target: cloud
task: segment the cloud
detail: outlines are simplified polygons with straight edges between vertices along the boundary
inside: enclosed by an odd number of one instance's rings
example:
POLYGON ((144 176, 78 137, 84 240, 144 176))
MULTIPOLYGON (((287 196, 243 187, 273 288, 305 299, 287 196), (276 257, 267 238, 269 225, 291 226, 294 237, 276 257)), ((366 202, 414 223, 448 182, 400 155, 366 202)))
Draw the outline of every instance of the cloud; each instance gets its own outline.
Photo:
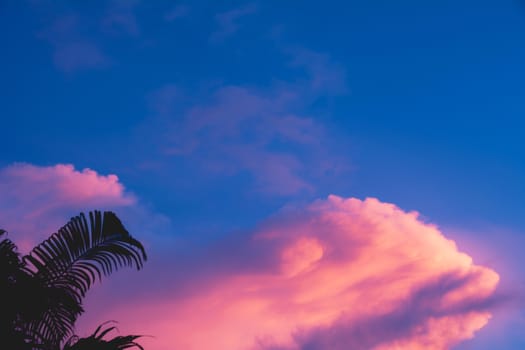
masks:
POLYGON ((311 114, 311 105, 325 97, 346 92, 346 71, 327 55, 295 49, 289 66, 296 68, 299 76, 295 81, 287 82, 276 80, 265 88, 240 85, 225 85, 214 88, 197 102, 191 103, 182 89, 172 84, 165 85, 150 95, 149 100, 157 119, 157 123, 149 123, 148 128, 158 128, 154 133, 156 141, 163 140, 162 150, 165 155, 199 164, 202 172, 214 175, 232 175, 247 174, 253 182, 252 190, 268 195, 290 196, 294 194, 315 192, 315 183, 347 169, 346 161, 338 156, 339 152, 333 152, 328 129, 311 114))
POLYGON ((164 19, 169 22, 175 21, 176 20, 180 18, 186 17, 190 13, 190 9, 188 5, 180 4, 175 6, 171 9, 165 14, 164 19))
POLYGON ((58 18, 50 27, 39 33, 39 37, 51 44, 54 48, 53 61, 56 67, 67 73, 88 69, 97 69, 104 68, 110 65, 110 60, 96 43, 88 38, 81 35, 79 32, 80 25, 78 16, 69 15, 58 18))
POLYGON ((292 58, 291 66, 294 67, 304 68, 307 72, 310 88, 314 91, 320 91, 325 93, 340 94, 344 94, 349 92, 346 80, 347 72, 343 65, 333 60, 329 55, 302 48, 289 48, 288 51, 292 58))
POLYGON ((285 89, 267 92, 236 86, 224 86, 215 91, 208 105, 194 106, 186 109, 182 119, 170 118, 173 106, 172 98, 179 93, 170 85, 155 93, 156 109, 157 113, 168 116, 163 128, 166 136, 164 150, 166 155, 195 159, 207 172, 229 175, 247 171, 253 176, 257 190, 264 193, 284 195, 297 193, 304 190, 311 190, 311 185, 299 174, 306 173, 305 165, 315 153, 323 134, 323 127, 313 119, 296 114, 292 110, 297 97, 285 89))
POLYGON ((158 115, 165 117, 172 115, 176 112, 177 103, 182 94, 182 92, 180 88, 173 84, 168 84, 153 92, 148 98, 150 106, 158 115))
POLYGON ((109 64, 109 60, 95 44, 88 42, 78 42, 74 43, 69 43, 57 46, 53 58, 53 60, 56 66, 65 72, 69 73, 78 70, 90 68, 101 68, 106 66, 109 64))
POLYGON ((133 36, 137 36, 140 34, 140 30, 135 13, 135 8, 140 2, 136 0, 127 0, 123 1, 119 0, 113 0, 109 2, 108 10, 102 20, 102 28, 107 32, 114 34, 124 33, 133 36))
MULTIPOLYGON (((66 73, 71 73, 79 71, 94 69, 102 69, 110 67, 114 62, 100 45, 108 34, 112 36, 125 36, 138 37, 142 34, 136 14, 140 0, 109 0, 100 16, 91 17, 67 7, 66 14, 57 15, 49 25, 39 32, 37 36, 52 46, 53 50, 53 62, 58 69, 66 73)), ((55 13, 61 13, 61 7, 54 4, 47 4, 47 8, 52 5, 55 13)), ((44 2, 39 6, 44 8, 44 2)))
POLYGON ((96 301, 107 300, 97 314, 97 318, 121 320, 122 328, 156 336, 144 339, 144 344, 152 350, 185 349, 293 350, 358 349, 390 350, 397 349, 448 349, 462 341, 470 338, 490 320, 492 308, 497 302, 494 292, 500 278, 492 269, 474 264, 470 256, 459 251, 454 242, 444 237, 436 226, 421 221, 416 212, 405 212, 394 205, 371 198, 360 200, 353 198, 346 199, 332 195, 304 207, 286 208, 250 233, 235 234, 198 253, 194 250, 188 255, 172 254, 156 267, 155 283, 138 283, 140 291, 126 305, 112 307, 106 296, 99 295, 96 301))
MULTIPOLYGON (((435 225, 422 222, 415 212, 405 212, 393 205, 370 198, 363 201, 332 196, 306 206, 288 207, 250 232, 234 234, 208 247, 178 248, 152 249, 162 255, 154 257, 142 275, 115 276, 116 285, 108 281, 95 291, 97 306, 88 305, 88 314, 79 328, 87 332, 105 319, 119 319, 123 330, 157 336, 143 340, 154 350, 178 348, 195 349, 209 348, 250 350, 341 349, 447 349, 470 337, 489 322, 492 307, 498 302, 494 293, 499 277, 493 270, 474 264, 469 256, 458 251, 454 242, 445 238, 435 225), (126 302, 114 303, 115 293, 126 296, 126 302)), ((58 228, 72 215, 90 208, 115 209, 125 213, 125 224, 131 222, 137 237, 150 245, 174 243, 154 235, 159 227, 169 225, 169 220, 141 209, 136 196, 127 191, 116 175, 102 175, 91 169, 77 170, 71 165, 38 166, 20 163, 0 169, 0 223, 11 232, 11 237, 26 250, 58 228)))
POLYGON ((23 163, 18 163, 0 169, 0 225, 9 232, 14 241, 25 251, 41 240, 46 238, 64 224, 71 216, 76 215, 81 211, 96 209, 110 209, 134 206, 138 203, 135 196, 127 192, 115 174, 101 175, 90 169, 76 170, 72 164, 59 164, 52 166, 39 166, 23 163))
POLYGON ((253 3, 247 4, 241 7, 236 8, 220 13, 215 16, 215 19, 217 23, 217 30, 211 34, 210 40, 215 43, 223 40, 227 37, 232 35, 238 30, 240 26, 239 21, 244 17, 252 14, 257 11, 257 6, 253 3))
POLYGON ((510 347, 511 342, 516 340, 525 341, 525 334, 521 331, 525 326, 525 316, 522 311, 525 307, 525 276, 522 272, 523 260, 521 249, 525 244, 525 236, 522 232, 489 223, 484 222, 469 228, 447 227, 443 230, 460 245, 469 247, 469 253, 478 263, 493 267, 501 277, 501 281, 498 286, 498 294, 505 296, 505 303, 497 308, 494 313, 494 322, 490 322, 484 331, 466 346, 465 349, 481 349, 504 348, 510 347))

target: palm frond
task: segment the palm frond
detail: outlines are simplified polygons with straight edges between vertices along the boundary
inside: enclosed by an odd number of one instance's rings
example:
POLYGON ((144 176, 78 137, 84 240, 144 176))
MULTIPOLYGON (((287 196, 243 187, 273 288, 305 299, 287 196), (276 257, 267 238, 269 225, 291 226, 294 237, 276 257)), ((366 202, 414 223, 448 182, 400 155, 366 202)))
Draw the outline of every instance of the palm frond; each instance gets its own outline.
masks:
POLYGON ((29 332, 43 342, 59 343, 71 333, 76 319, 83 311, 81 305, 83 297, 96 280, 109 275, 120 267, 128 266, 140 269, 147 258, 144 248, 141 243, 132 237, 113 212, 105 212, 95 211, 89 213, 89 224, 84 214, 74 217, 62 228, 32 250, 23 260, 37 283, 35 287, 38 291, 39 305, 45 305, 42 315, 30 324, 29 332))
MULTIPOLYGON (((9 238, 5 238, 0 241, 0 268, 2 273, 8 274, 10 271, 17 270, 22 266, 22 262, 17 251, 17 247, 9 238)), ((0 238, 7 233, 5 230, 0 229, 0 238)), ((0 276, 4 276, 1 273, 0 276)))
MULTIPOLYGON (((8 238, 4 238, 0 243, 0 294, 2 297, 0 299, 0 340, 3 345, 8 344, 14 349, 27 350, 46 349, 33 338, 26 333, 27 325, 35 311, 32 295, 35 291, 32 284, 32 277, 25 268, 25 266, 17 250, 17 246, 8 238)), ((0 237, 6 235, 6 231, 0 229, 0 237)))
POLYGON ((107 327, 106 329, 102 329, 103 324, 98 327, 93 334, 85 338, 79 338, 74 336, 69 339, 64 346, 63 350, 123 350, 131 348, 137 348, 141 350, 145 349, 138 343, 135 340, 141 337, 137 335, 117 336, 109 340, 103 339, 105 335, 116 329, 113 327, 107 327))
POLYGON ((105 212, 95 211, 89 213, 89 224, 84 214, 73 218, 56 233, 33 249, 29 255, 24 258, 35 272, 35 276, 45 281, 50 285, 69 288, 75 291, 79 298, 82 298, 90 287, 96 280, 109 275, 114 271, 123 266, 133 266, 140 269, 147 258, 144 248, 141 243, 132 237, 113 212, 105 212))
POLYGON ((29 284, 31 292, 24 307, 25 323, 25 328, 24 332, 37 344, 42 344, 44 349, 56 349, 56 345, 59 344, 72 332, 74 324, 78 317, 83 311, 81 304, 76 299, 68 290, 57 287, 43 285, 42 281, 35 279, 31 279, 29 284))

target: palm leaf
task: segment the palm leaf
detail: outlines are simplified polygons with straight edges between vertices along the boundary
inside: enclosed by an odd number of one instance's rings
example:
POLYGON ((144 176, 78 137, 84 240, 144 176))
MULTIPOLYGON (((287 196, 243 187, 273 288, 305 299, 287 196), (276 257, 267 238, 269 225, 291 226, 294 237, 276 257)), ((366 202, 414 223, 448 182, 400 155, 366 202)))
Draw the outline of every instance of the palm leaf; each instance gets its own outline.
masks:
MULTIPOLYGON (((0 241, 0 275, 2 278, 7 277, 13 274, 21 269, 22 265, 22 261, 20 260, 16 245, 10 240, 5 238, 0 241)), ((7 233, 5 230, 0 229, 0 238, 7 233)))
POLYGON ((97 328, 93 334, 85 338, 79 338, 75 336, 71 337, 66 343, 63 350, 123 350, 131 348, 137 348, 141 350, 145 349, 134 340, 142 337, 137 335, 117 336, 109 340, 103 340, 104 336, 115 329, 115 327, 109 327, 103 330, 102 331, 102 325, 97 328))
POLYGON ((38 283, 35 287, 40 294, 40 304, 45 306, 42 315, 29 325, 29 331, 33 336, 37 337, 44 343, 58 344, 72 332, 75 321, 82 312, 82 300, 89 288, 98 280, 109 275, 120 267, 128 266, 140 269, 147 258, 143 245, 131 236, 114 213, 94 211, 89 213, 89 223, 84 214, 74 217, 56 233, 33 249, 24 259, 33 276, 38 283))
MULTIPOLYGON (((8 339, 12 342, 19 344, 23 344, 23 338, 16 331, 16 323, 18 319, 17 301, 12 299, 17 296, 16 289, 17 278, 21 268, 21 263, 16 245, 10 240, 5 238, 0 241, 0 293, 2 296, 0 306, 1 310, 0 317, 0 339, 4 340, 8 339)), ((0 229, 0 238, 6 234, 6 231, 0 229)))
MULTIPOLYGON (((16 274, 21 270, 22 266, 22 262, 17 251, 17 246, 10 240, 6 238, 0 241, 0 281, 2 289, 16 282, 16 274)), ((0 238, 7 233, 6 231, 0 229, 0 238)))
MULTIPOLYGON (((34 311, 31 296, 35 289, 31 285, 32 277, 25 268, 24 264, 17 251, 17 247, 11 240, 4 238, 0 243, 0 294, 3 298, 0 298, 0 339, 3 344, 9 344, 14 348, 22 350, 31 350, 39 348, 33 337, 29 336, 25 333, 27 321, 32 319, 34 311)), ((0 237, 6 234, 6 231, 0 229, 0 237)))

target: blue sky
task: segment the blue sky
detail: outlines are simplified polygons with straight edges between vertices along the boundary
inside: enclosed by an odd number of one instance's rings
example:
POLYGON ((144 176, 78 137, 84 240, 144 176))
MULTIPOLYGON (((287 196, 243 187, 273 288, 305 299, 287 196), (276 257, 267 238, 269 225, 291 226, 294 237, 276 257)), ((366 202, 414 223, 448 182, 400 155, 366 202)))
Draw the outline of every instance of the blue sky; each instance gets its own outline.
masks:
MULTIPOLYGON (((517 245, 525 243, 525 104, 525 4, 519 1, 350 1, 252 2, 104 1, 88 2, 7 0, 0 3, 0 27, 3 51, 0 58, 2 135, 5 152, 0 153, 0 168, 21 162, 43 167, 71 163, 78 169, 90 168, 101 174, 117 174, 121 183, 139 199, 149 212, 161 213, 170 222, 166 233, 208 241, 233 230, 248 229, 288 205, 300 205, 333 194, 343 197, 375 197, 408 211, 416 210, 469 253, 468 241, 486 253, 471 254, 497 270, 500 265, 510 266, 512 281, 501 281, 516 293, 525 281, 519 269, 524 262, 517 245)), ((519 307, 505 325, 505 333, 480 331, 480 336, 457 347, 461 349, 519 349, 525 346, 523 309, 519 307)))

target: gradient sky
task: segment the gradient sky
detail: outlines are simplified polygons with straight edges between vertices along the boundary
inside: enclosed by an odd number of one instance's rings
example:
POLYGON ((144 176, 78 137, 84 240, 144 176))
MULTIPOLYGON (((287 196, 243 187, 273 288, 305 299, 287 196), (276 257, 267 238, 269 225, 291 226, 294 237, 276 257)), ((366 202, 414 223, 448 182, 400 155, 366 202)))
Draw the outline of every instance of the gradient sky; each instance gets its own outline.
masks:
POLYGON ((88 1, 0 0, 0 89, 3 151, 0 155, 0 224, 25 251, 80 211, 98 208, 115 210, 137 238, 146 244, 151 258, 143 272, 120 272, 92 290, 78 331, 83 335, 106 319, 118 319, 122 333, 147 333, 156 337, 144 340, 150 350, 168 350, 170 344, 191 349, 204 349, 203 335, 220 349, 343 349, 349 344, 366 349, 424 348, 449 349, 523 349, 525 345, 525 259, 522 252, 525 235, 525 3, 516 0, 340 1, 88 1))

